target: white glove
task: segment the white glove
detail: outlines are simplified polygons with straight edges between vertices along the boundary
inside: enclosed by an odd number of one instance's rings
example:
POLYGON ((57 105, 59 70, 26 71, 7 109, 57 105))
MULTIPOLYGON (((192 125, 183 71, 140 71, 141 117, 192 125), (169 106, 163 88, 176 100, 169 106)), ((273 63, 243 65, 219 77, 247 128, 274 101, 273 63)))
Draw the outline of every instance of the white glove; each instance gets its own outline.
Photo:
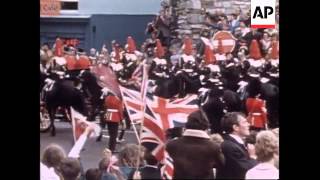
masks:
POLYGON ((200 75, 199 79, 201 80, 199 81, 203 81, 205 77, 204 75, 200 75))

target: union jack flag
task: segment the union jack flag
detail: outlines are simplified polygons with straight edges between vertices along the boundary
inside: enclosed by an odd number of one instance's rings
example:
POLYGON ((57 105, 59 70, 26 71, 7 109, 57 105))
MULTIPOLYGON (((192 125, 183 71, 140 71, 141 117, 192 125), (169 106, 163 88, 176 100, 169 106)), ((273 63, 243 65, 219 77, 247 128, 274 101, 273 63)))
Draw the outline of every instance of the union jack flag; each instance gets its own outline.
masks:
MULTIPOLYGON (((194 111, 198 110, 197 99, 197 95, 188 95, 183 98, 177 98, 167 99, 156 96, 146 91, 145 101, 146 101, 145 105, 143 129, 141 136, 141 141, 148 149, 152 149, 152 154, 159 160, 163 160, 164 147, 165 141, 166 143, 165 133, 167 129, 175 127, 183 127, 187 120, 188 115, 194 111)), ((142 110, 142 101, 141 92, 123 87, 119 85, 121 92, 128 113, 130 118, 133 122, 137 122, 141 121, 143 115, 142 110)))
POLYGON ((162 179, 169 180, 173 178, 174 171, 173 160, 168 153, 168 152, 165 151, 165 155, 164 164, 161 169, 162 179))
POLYGON ((133 90, 120 86, 119 86, 123 100, 124 103, 129 116, 130 120, 135 123, 141 122, 142 118, 142 101, 141 94, 139 91, 133 90))
POLYGON ((167 99, 155 96, 151 94, 147 93, 146 98, 146 105, 144 115, 143 130, 141 136, 141 141, 152 153, 160 162, 164 159, 164 145, 166 142, 165 133, 167 129, 177 127, 183 127, 187 120, 188 115, 194 111, 198 110, 197 99, 197 95, 188 95, 183 98, 177 98, 167 99))

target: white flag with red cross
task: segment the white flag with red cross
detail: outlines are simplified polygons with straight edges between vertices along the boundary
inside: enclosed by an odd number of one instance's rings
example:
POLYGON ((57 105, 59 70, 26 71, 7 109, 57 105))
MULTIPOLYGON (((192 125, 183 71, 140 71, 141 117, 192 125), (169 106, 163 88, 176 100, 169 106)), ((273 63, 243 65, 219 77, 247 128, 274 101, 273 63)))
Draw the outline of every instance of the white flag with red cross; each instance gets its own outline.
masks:
POLYGON ((90 135, 90 137, 95 137, 99 136, 100 132, 101 132, 101 128, 97 124, 90 122, 86 121, 87 117, 82 115, 82 114, 75 110, 71 107, 70 106, 71 117, 73 133, 74 141, 76 142, 79 138, 84 132, 85 130, 88 126, 92 126, 94 129, 94 130, 90 135))

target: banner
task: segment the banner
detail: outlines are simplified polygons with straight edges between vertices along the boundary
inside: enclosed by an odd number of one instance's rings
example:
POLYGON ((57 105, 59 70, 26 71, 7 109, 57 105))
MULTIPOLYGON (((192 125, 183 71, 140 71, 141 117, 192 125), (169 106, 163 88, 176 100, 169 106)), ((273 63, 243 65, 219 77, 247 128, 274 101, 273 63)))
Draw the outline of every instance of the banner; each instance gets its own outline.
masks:
POLYGON ((48 16, 56 16, 60 15, 60 13, 61 5, 59 0, 41 0, 40 3, 40 15, 43 16, 43 15, 48 16))

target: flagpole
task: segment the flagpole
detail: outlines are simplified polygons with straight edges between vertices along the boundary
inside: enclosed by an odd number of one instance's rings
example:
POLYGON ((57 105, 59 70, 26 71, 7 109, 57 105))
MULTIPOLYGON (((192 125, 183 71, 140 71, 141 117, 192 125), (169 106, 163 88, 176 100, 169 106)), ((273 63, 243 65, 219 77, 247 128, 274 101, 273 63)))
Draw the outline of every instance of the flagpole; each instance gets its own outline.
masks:
POLYGON ((199 99, 200 102, 198 104, 200 112, 202 115, 205 121, 207 121, 210 125, 210 122, 205 111, 203 109, 203 105, 206 103, 202 102, 203 100, 204 99, 199 99))
POLYGON ((76 133, 75 135, 76 127, 76 123, 74 117, 74 110, 71 106, 70 108, 70 112, 72 127, 73 131, 73 135, 74 143, 76 142, 76 133))
MULTIPOLYGON (((148 77, 148 72, 147 72, 149 69, 148 59, 146 59, 144 63, 143 61, 143 77, 140 91, 141 91, 142 104, 141 108, 142 114, 142 116, 139 134, 141 138, 141 136, 144 123, 145 110, 146 102, 145 98, 147 89, 147 85, 144 83, 147 83, 148 77)), ((137 158, 136 171, 138 171, 139 166, 140 162, 141 144, 141 140, 139 140, 138 151, 139 153, 137 158)))
POLYGON ((133 129, 139 144, 140 144, 140 140, 139 135, 135 126, 135 125, 131 119, 130 120, 133 127, 133 129))

